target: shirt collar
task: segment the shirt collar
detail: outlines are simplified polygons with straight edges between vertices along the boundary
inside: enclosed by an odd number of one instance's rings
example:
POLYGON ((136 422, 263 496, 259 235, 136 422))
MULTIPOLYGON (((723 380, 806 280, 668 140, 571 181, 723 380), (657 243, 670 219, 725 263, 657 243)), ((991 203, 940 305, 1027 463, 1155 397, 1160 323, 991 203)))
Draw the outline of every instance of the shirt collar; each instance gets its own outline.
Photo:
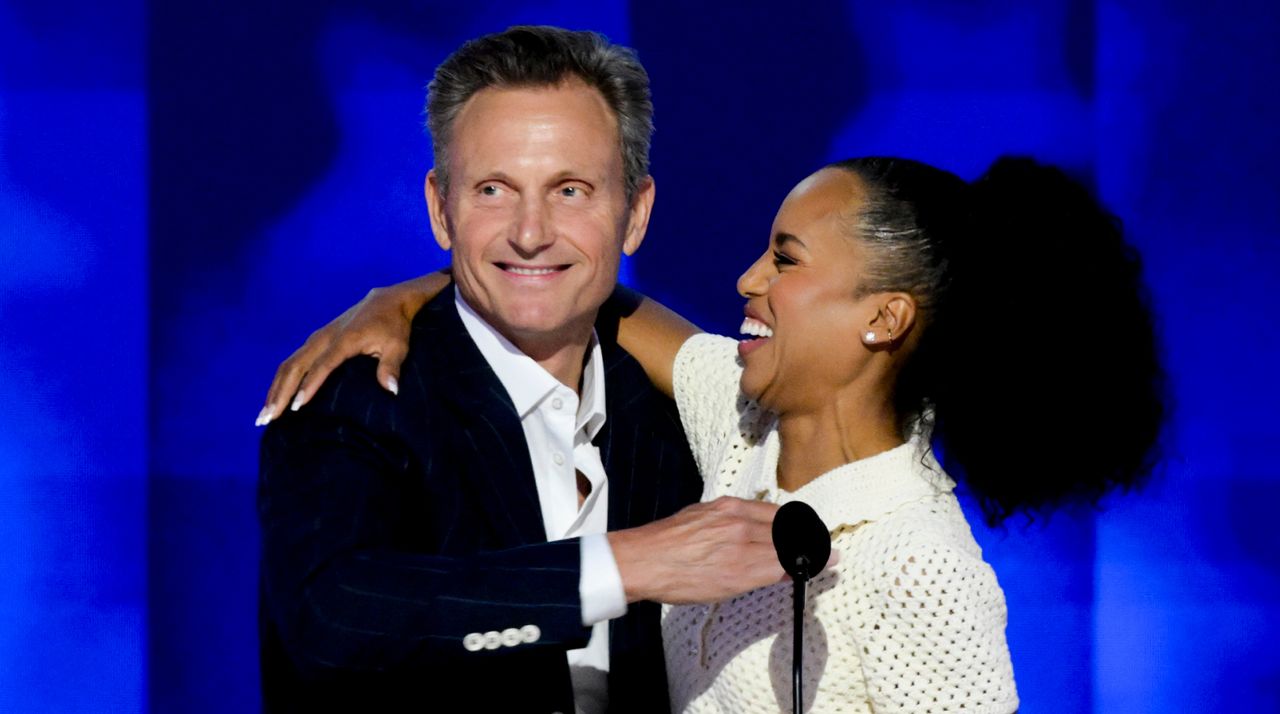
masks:
MULTIPOLYGON (((467 332, 508 393, 519 416, 522 420, 555 391, 563 385, 537 362, 525 354, 479 315, 463 298, 460 291, 455 290, 455 306, 467 332)), ((588 440, 593 439, 605 422, 605 386, 601 346, 593 329, 584 368, 576 424, 577 431, 585 430, 588 440)))
POLYGON ((588 441, 593 440, 604 424, 606 417, 605 386, 602 351, 594 329, 593 330, 589 347, 587 363, 584 368, 576 427, 577 431, 585 431, 588 441))
POLYGON ((927 440, 915 435, 905 443, 882 453, 843 465, 820 476, 791 493, 778 488, 776 478, 779 447, 777 427, 767 433, 762 457, 753 461, 744 480, 743 497, 764 500, 780 504, 799 500, 811 506, 830 530, 879 519, 910 501, 954 490, 955 485, 935 459, 927 440))

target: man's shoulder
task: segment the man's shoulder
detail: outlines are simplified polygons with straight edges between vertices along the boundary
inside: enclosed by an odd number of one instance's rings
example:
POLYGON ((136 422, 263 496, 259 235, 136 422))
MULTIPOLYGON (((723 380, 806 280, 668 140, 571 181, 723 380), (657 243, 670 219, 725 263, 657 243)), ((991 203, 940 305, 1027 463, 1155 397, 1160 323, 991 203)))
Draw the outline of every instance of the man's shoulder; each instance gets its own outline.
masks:
POLYGON ((632 356, 617 344, 608 345, 601 341, 606 387, 606 410, 609 420, 617 424, 632 424, 642 429, 649 439, 661 439, 677 443, 683 448, 688 448, 675 402, 655 388, 641 366, 632 356))
POLYGON ((421 392, 440 392, 436 385, 423 382, 447 381, 447 376, 440 374, 439 358, 442 351, 458 348, 457 332, 462 332, 460 324, 451 332, 447 319, 451 316, 458 323, 451 290, 429 301, 416 315, 411 326, 409 351, 400 369, 399 395, 390 394, 377 380, 377 358, 365 354, 347 359, 331 373, 305 408, 318 416, 323 415, 371 423, 376 423, 402 409, 405 402, 420 402, 421 392))
POLYGON ((450 285, 419 310, 412 321, 409 342, 409 350, 405 361, 421 365, 429 365, 437 371, 446 373, 456 369, 470 369, 479 364, 486 364, 483 356, 468 332, 457 307, 454 287, 450 285))
POLYGON ((389 408, 393 405, 395 397, 384 389, 377 381, 377 360, 372 356, 361 355, 350 358, 336 368, 326 379, 317 392, 303 409, 317 415, 326 415, 344 417, 367 417, 372 414, 389 408))
POLYGON ((595 325, 596 335, 600 345, 606 384, 606 401, 610 419, 621 417, 624 421, 630 417, 641 419, 657 417, 665 421, 674 421, 678 428, 678 418, 674 402, 654 387, 643 369, 633 356, 617 343, 618 320, 633 307, 631 293, 621 289, 610 296, 600 308, 595 325))
POLYGON ((458 329, 463 329, 457 312, 455 290, 454 286, 450 283, 435 296, 424 304, 414 317, 412 321, 414 330, 426 329, 430 330, 448 328, 453 324, 458 329))

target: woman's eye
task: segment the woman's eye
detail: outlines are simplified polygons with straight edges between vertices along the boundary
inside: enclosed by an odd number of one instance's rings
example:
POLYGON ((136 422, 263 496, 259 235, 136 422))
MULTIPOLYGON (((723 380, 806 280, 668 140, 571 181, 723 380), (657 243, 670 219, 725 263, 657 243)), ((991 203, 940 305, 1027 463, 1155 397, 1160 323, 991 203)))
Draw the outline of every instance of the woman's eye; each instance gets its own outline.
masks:
POLYGON ((795 260, 782 253, 774 251, 773 257, 774 256, 773 260, 775 267, 792 266, 797 264, 795 260))

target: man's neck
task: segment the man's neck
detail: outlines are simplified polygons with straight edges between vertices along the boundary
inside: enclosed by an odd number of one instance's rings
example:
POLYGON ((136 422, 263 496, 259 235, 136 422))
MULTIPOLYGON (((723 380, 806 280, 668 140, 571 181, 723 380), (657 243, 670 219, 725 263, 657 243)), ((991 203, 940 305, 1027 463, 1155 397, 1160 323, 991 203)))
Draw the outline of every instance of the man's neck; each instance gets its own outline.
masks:
POLYGON ((533 338, 526 335, 511 335, 499 330, 514 345, 536 362, 556 379, 576 393, 580 393, 580 387, 585 359, 592 335, 591 326, 587 325, 585 330, 575 330, 572 335, 564 336, 533 338))
POLYGON ((454 295, 460 310, 464 310, 487 327, 489 331, 499 336, 531 359, 558 381, 579 394, 585 361, 594 333, 595 314, 582 318, 578 324, 565 325, 553 332, 520 332, 499 324, 474 308, 473 304, 459 291, 454 295))

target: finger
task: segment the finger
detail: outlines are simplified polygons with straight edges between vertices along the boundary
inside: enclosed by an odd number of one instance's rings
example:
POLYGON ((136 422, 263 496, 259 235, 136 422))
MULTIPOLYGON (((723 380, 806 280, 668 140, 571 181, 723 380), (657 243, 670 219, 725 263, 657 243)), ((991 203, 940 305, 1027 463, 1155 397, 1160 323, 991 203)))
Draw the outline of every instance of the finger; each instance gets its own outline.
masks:
POLYGON ((772 546, 760 544, 752 546, 744 550, 744 562, 747 568, 747 581, 754 587, 765 585, 780 581, 787 575, 777 557, 776 552, 772 546))
POLYGON ((279 367, 268 391, 267 401, 258 419, 258 425, 264 425, 281 415, 289 401, 295 394, 301 381, 307 372, 307 368, 331 341, 331 327, 327 326, 310 334, 303 344, 288 357, 279 367))
POLYGON ((301 366, 302 362, 300 355, 304 351, 305 346, 279 366, 268 391, 265 405, 259 415, 255 424, 259 426, 265 425, 283 413, 287 400, 293 395, 305 373, 301 366))
POLYGON ((401 366, 407 355, 408 344, 404 342, 399 342, 383 350, 378 358, 377 378, 379 383, 392 394, 398 394, 398 383, 401 366))
POLYGON ((311 398, 334 370, 349 358, 346 353, 340 352, 331 346, 317 359, 312 363, 299 383, 297 391, 290 405, 290 410, 296 411, 309 402, 311 398))

